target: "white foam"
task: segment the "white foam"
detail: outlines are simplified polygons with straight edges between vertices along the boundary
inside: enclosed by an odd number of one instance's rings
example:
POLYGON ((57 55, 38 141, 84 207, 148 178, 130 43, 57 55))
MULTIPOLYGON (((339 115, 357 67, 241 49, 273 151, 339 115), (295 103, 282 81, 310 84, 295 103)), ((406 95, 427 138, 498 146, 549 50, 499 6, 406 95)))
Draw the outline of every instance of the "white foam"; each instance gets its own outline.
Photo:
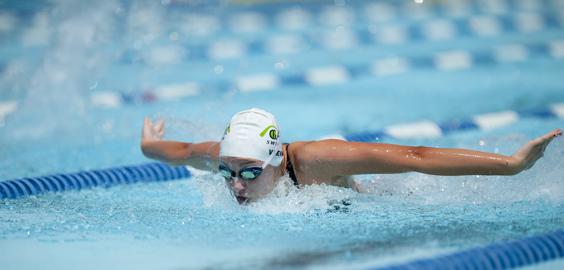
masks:
POLYGON ((517 113, 513 111, 504 111, 500 112, 478 115, 473 117, 473 121, 483 130, 488 130, 509 125, 518 121, 519 117, 517 113))
POLYGON ((498 62, 513 62, 522 61, 526 60, 528 56, 528 52, 526 47, 520 44, 510 44, 506 45, 502 45, 495 48, 495 57, 498 62))
POLYGON ((269 52, 275 54, 288 54, 295 53, 302 50, 305 46, 305 44, 301 37, 294 35, 277 35, 267 40, 266 47, 269 52))
POLYGON ((199 86, 195 83, 191 82, 176 84, 167 85, 158 87, 153 94, 160 100, 173 100, 187 97, 194 96, 199 94, 200 90, 199 86))
POLYGON ((100 107, 113 108, 120 107, 122 104, 122 100, 119 94, 109 91, 99 91, 91 94, 90 99, 92 105, 100 107))
POLYGON ((377 38, 377 39, 380 43, 389 44, 394 44, 405 43, 408 38, 407 39, 407 34, 406 30, 402 26, 396 25, 387 25, 389 26, 384 26, 375 30, 377 38))
POLYGON ((382 22, 389 21, 396 17, 396 12, 393 6, 387 3, 375 2, 377 3, 369 3, 365 5, 364 9, 365 17, 372 22, 376 22, 377 23, 382 22))
POLYGON ((5 117, 12 113, 16 110, 18 106, 18 102, 16 101, 3 101, 1 102, 0 103, 0 122, 3 122, 5 119, 5 117))
POLYGON ((436 138, 442 136, 442 132, 439 126, 435 123, 431 121, 421 121, 417 122, 404 124, 393 125, 385 128, 385 132, 390 135, 396 138, 406 139, 411 138, 436 138))
POLYGON ((246 46, 241 41, 233 40, 225 40, 221 41, 218 41, 212 44, 209 49, 208 52, 209 57, 215 60, 220 60, 238 58, 242 57, 246 52, 246 46))
POLYGON ((515 22, 518 29, 522 32, 528 33, 542 30, 544 28, 544 24, 543 19, 538 15, 540 14, 530 13, 520 13, 515 15, 515 22))
POLYGON ((550 43, 550 52, 553 58, 564 58, 564 40, 559 40, 551 42, 550 43))
POLYGON ((468 52, 462 51, 450 51, 437 54, 435 58, 434 57, 435 64, 438 69, 445 70, 455 70, 464 69, 468 68, 472 66, 472 60, 471 56, 468 52))
POLYGON ((314 68, 310 69, 306 74, 306 81, 313 85, 325 85, 337 83, 341 83, 345 82, 349 80, 349 76, 347 70, 340 66, 326 66, 328 67, 314 68))
POLYGON ((470 20, 470 25, 473 31, 479 35, 483 36, 487 36, 498 35, 501 31, 501 27, 499 22, 497 19, 490 16, 473 16, 470 20))
POLYGON ((387 58, 378 60, 374 62, 372 66, 372 70, 373 74, 379 76, 383 76, 394 75, 404 73, 409 70, 409 63, 407 59, 398 57, 393 57, 391 58, 387 58))
POLYGON ((559 104, 555 104, 551 105, 551 108, 552 112, 560 118, 564 118, 564 103, 557 103, 559 104))
POLYGON ((331 49, 345 49, 349 48, 356 47, 358 43, 356 33, 348 29, 337 29, 337 30, 326 33, 323 38, 324 40, 324 46, 325 46, 331 49))
POLYGON ((262 14, 255 12, 248 11, 242 13, 236 14, 231 20, 231 27, 235 32, 248 33, 253 33, 261 31, 265 28, 266 24, 266 19, 262 14))
POLYGON ((279 86, 280 82, 279 77, 272 74, 264 73, 266 74, 258 74, 247 76, 240 77, 236 79, 236 84, 238 88, 239 88, 241 92, 247 92, 258 91, 271 90, 279 86))
POLYGON ((277 19, 277 23, 281 28, 291 30, 305 29, 311 22, 311 17, 310 13, 300 8, 294 8, 285 10, 278 14, 277 19))
POLYGON ((456 29, 452 22, 448 20, 432 20, 424 24, 423 31, 427 38, 433 40, 445 40, 453 38, 456 34, 456 29))

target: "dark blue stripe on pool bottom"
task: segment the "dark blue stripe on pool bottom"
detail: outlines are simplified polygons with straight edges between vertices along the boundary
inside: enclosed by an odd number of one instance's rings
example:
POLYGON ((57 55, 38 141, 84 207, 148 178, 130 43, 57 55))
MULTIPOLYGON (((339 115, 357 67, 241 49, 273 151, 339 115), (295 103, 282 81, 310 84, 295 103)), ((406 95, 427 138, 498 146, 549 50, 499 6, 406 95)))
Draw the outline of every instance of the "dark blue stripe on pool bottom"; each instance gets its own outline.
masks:
POLYGON ((394 265, 381 268, 372 268, 370 269, 391 270, 411 270, 416 269, 420 270, 433 269, 466 269, 470 270, 479 269, 507 269, 525 266, 564 257, 564 231, 560 230, 553 233, 518 240, 504 243, 493 244, 488 246, 476 248, 450 254, 427 259, 416 260, 403 264, 394 265))
POLYGON ((3 181, 0 182, 0 199, 12 198, 16 198, 24 196, 35 195, 48 192, 58 192, 68 190, 78 190, 86 188, 101 187, 109 187, 122 184, 129 184, 139 182, 151 182, 175 180, 191 177, 190 173, 184 166, 179 166, 175 167, 160 163, 150 163, 136 166, 128 166, 97 170, 85 171, 67 174, 58 174, 49 176, 25 178, 3 181))

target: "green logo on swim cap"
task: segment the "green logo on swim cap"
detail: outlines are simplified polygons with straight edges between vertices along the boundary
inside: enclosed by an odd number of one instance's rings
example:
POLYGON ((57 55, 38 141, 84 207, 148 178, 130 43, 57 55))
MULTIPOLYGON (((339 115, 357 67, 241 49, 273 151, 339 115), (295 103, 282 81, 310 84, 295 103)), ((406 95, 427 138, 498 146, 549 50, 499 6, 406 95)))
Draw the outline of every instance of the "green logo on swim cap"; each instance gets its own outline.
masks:
POLYGON ((270 130, 269 135, 272 139, 276 140, 278 138, 278 134, 276 130, 275 129, 271 129, 273 130, 270 130))
POLYGON ((279 136, 279 134, 276 129, 274 125, 268 125, 260 134, 260 136, 263 137, 265 136, 266 132, 270 130, 270 131, 269 134, 270 138, 275 139, 277 139, 279 136), (271 130, 269 129, 273 129, 271 130))

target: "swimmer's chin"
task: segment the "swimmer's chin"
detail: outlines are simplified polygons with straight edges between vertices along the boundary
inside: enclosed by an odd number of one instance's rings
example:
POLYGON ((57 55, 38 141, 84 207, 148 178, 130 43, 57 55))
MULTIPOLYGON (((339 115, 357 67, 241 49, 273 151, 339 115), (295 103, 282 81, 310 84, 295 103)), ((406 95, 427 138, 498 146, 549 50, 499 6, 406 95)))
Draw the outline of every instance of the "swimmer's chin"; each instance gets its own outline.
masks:
POLYGON ((252 199, 242 196, 235 196, 235 197, 237 201, 240 205, 244 205, 248 204, 251 200, 252 199))
POLYGON ((253 198, 241 196, 234 196, 237 202, 241 205, 246 205, 250 203, 255 202, 259 199, 255 198, 253 198))

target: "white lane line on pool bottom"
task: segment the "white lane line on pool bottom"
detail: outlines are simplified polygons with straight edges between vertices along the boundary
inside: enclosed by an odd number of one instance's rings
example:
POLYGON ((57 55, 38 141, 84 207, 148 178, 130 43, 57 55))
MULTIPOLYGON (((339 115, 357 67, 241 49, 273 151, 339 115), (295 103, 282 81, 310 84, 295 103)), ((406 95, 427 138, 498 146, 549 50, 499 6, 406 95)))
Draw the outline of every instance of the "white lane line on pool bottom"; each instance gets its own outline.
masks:
POLYGON ((325 85, 345 82, 349 80, 349 75, 345 68, 341 66, 325 66, 327 67, 314 68, 310 69, 306 74, 306 81, 312 85, 325 85))
POLYGON ((559 104, 555 104, 551 105, 551 108, 552 112, 560 118, 564 118, 564 103, 557 103, 559 104))
POLYGON ((8 101, 6 102, 0 102, 0 122, 4 121, 5 117, 13 112, 17 109, 18 105, 17 101, 8 101))
POLYGON ((418 122, 403 124, 393 125, 388 127, 384 129, 385 133, 390 135, 393 137, 401 139, 418 138, 437 138, 442 136, 442 132, 440 128, 436 123, 429 121, 422 121, 418 122))
POLYGON ((478 115, 473 117, 475 124, 479 126, 481 130, 488 130, 508 125, 518 121, 519 117, 517 113, 513 111, 503 111, 501 112, 491 113, 478 115))
POLYGON ((249 76, 240 77, 236 79, 236 84, 238 88, 239 88, 241 92, 246 92, 259 91, 270 90, 279 86, 280 84, 279 77, 272 74, 265 73, 263 74, 257 74, 249 76))

